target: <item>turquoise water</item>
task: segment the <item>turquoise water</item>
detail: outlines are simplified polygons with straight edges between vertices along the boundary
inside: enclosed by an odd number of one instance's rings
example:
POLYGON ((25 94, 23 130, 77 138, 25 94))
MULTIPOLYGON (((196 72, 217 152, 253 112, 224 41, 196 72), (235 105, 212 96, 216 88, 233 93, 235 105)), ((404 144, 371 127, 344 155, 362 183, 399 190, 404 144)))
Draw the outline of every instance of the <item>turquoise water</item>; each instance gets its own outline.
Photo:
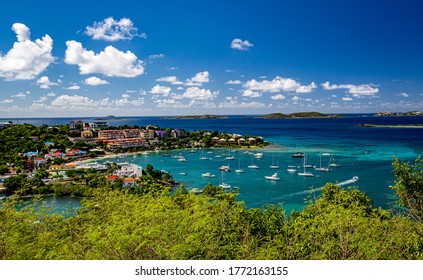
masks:
MULTIPOLYGON (((273 144, 261 151, 264 155, 262 160, 254 160, 260 166, 260 170, 249 170, 246 165, 251 164, 251 155, 242 150, 229 151, 237 160, 230 161, 214 157, 219 154, 228 153, 228 150, 212 149, 213 154, 208 154, 206 149, 203 153, 209 160, 200 160, 201 152, 189 153, 189 150, 172 152, 173 156, 180 153, 188 159, 184 163, 170 157, 163 157, 161 152, 106 160, 121 162, 125 161, 145 166, 150 163, 157 169, 170 171, 176 180, 181 182, 188 188, 203 188, 209 181, 216 185, 222 181, 221 173, 218 168, 229 163, 233 171, 223 173, 223 181, 240 189, 239 199, 244 201, 248 207, 260 207, 265 204, 281 204, 289 211, 293 209, 299 210, 304 207, 304 199, 310 194, 309 189, 318 189, 312 195, 320 195, 319 189, 327 182, 340 182, 357 176, 361 179, 353 184, 366 193, 373 199, 375 207, 388 208, 394 206, 397 199, 389 186, 395 183, 392 171, 392 163, 395 156, 406 161, 412 161, 423 153, 423 129, 415 128, 365 128, 356 126, 363 123, 380 124, 423 124, 423 117, 373 117, 369 115, 349 115, 344 118, 324 119, 257 119, 252 117, 232 116, 226 119, 167 119, 159 117, 131 117, 107 121, 112 125, 139 125, 144 126, 151 124, 166 128, 183 128, 189 131, 206 130, 262 136, 273 144), (312 171, 315 177, 303 177, 286 172, 287 165, 300 165, 300 161, 292 162, 291 154, 298 150, 307 154, 309 164, 316 165, 320 152, 334 154, 335 161, 341 165, 328 172, 312 171), (263 177, 272 175, 276 170, 268 168, 274 160, 279 162, 281 181, 269 181, 263 177), (240 174, 234 172, 238 167, 238 159, 245 172, 240 174), (215 174, 215 178, 205 178, 200 175, 207 172, 215 174), (186 176, 178 174, 186 171, 186 176)), ((20 121, 37 125, 42 124, 68 123, 71 119, 57 118, 55 119, 28 119, 20 121)), ((323 157, 323 166, 327 163, 328 158, 323 157)), ((82 119, 88 122, 93 119, 82 119)))

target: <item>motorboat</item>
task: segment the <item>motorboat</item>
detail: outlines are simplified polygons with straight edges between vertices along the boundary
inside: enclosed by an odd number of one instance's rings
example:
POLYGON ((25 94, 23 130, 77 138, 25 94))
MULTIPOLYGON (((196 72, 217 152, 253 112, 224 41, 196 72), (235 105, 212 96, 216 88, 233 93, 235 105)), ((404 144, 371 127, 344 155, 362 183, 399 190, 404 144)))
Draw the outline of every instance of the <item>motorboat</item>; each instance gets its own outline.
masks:
POLYGON ((269 176, 263 176, 267 179, 270 180, 279 181, 280 179, 280 177, 278 177, 278 173, 274 173, 273 175, 269 176))

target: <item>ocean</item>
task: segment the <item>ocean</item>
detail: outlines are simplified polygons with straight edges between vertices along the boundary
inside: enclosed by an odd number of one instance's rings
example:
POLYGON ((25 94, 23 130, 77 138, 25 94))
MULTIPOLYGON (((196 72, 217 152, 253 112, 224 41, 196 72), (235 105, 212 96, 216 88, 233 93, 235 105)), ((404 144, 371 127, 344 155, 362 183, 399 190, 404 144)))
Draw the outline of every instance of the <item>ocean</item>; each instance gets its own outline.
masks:
MULTIPOLYGON (((224 182, 239 190, 238 199, 245 202, 247 207, 262 207, 267 204, 281 204, 288 213, 292 210, 300 210, 306 205, 305 200, 310 197, 318 197, 322 186, 327 182, 339 183, 358 175, 359 181, 342 187, 354 186, 368 194, 373 201, 375 207, 390 208, 395 206, 397 198, 390 186, 394 184, 393 168, 392 163, 395 157, 405 161, 414 161, 423 151, 423 128, 358 127, 359 124, 423 124, 423 117, 375 117, 361 114, 335 118, 265 119, 252 116, 232 116, 222 119, 171 119, 160 117, 124 117, 107 121, 111 126, 130 125, 157 125, 163 128, 182 128, 189 131, 206 130, 258 136, 263 137, 272 144, 260 150, 226 149, 183 150, 171 152, 172 156, 182 154, 188 161, 181 162, 172 157, 164 157, 162 153, 152 153, 145 155, 118 157, 106 160, 135 163, 144 166, 150 163, 156 169, 169 171, 177 181, 181 182, 187 189, 198 188, 202 189, 209 181, 215 185, 224 182), (302 166, 302 159, 293 159, 291 155, 298 151, 306 154, 308 164, 320 166, 320 159, 323 167, 327 167, 332 154, 334 161, 340 166, 330 168, 330 172, 307 170, 313 173, 314 177, 304 177, 286 171, 289 165, 302 166), (264 178, 276 172, 280 175, 280 181, 271 181, 264 178), (221 172, 218 167, 229 164, 232 172, 221 172), (251 153, 263 152, 263 159, 255 159, 251 153), (252 162, 261 168, 255 170, 247 168, 252 162), (281 167, 277 170, 268 167, 277 163, 281 167), (201 176, 208 172, 214 174, 213 178, 201 176), (225 160, 227 154, 234 156, 235 160, 225 160), (235 173, 239 166, 244 169, 244 173, 235 173)), ((30 123, 36 125, 46 124, 50 125, 67 123, 81 119, 85 122, 93 122, 95 118, 45 118, 31 119, 18 119, 18 123, 30 123)))

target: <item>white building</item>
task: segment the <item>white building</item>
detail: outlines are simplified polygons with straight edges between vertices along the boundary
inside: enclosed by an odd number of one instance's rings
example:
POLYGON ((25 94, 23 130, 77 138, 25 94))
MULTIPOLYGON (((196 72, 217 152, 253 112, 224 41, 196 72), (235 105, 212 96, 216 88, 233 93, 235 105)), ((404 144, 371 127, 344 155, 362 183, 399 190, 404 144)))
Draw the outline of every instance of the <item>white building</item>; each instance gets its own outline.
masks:
POLYGON ((137 165, 133 164, 125 164, 127 165, 123 165, 120 170, 116 170, 114 173, 114 175, 125 178, 132 177, 141 177, 142 175, 142 166, 137 165))

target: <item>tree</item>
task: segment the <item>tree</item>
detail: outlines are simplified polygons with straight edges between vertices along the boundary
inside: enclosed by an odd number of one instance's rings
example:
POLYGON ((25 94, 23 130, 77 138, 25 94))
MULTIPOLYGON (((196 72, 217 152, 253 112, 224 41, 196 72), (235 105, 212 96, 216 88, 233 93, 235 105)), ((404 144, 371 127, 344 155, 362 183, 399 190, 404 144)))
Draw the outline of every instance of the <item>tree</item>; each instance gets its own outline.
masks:
POLYGON ((403 162, 399 159, 397 157, 393 163, 394 169, 394 173, 396 177, 395 185, 391 187, 395 190, 395 191, 399 198, 399 204, 408 208, 410 214, 412 218, 422 222, 423 214, 423 160, 421 154, 414 162, 414 164, 410 164, 409 162, 403 162))

